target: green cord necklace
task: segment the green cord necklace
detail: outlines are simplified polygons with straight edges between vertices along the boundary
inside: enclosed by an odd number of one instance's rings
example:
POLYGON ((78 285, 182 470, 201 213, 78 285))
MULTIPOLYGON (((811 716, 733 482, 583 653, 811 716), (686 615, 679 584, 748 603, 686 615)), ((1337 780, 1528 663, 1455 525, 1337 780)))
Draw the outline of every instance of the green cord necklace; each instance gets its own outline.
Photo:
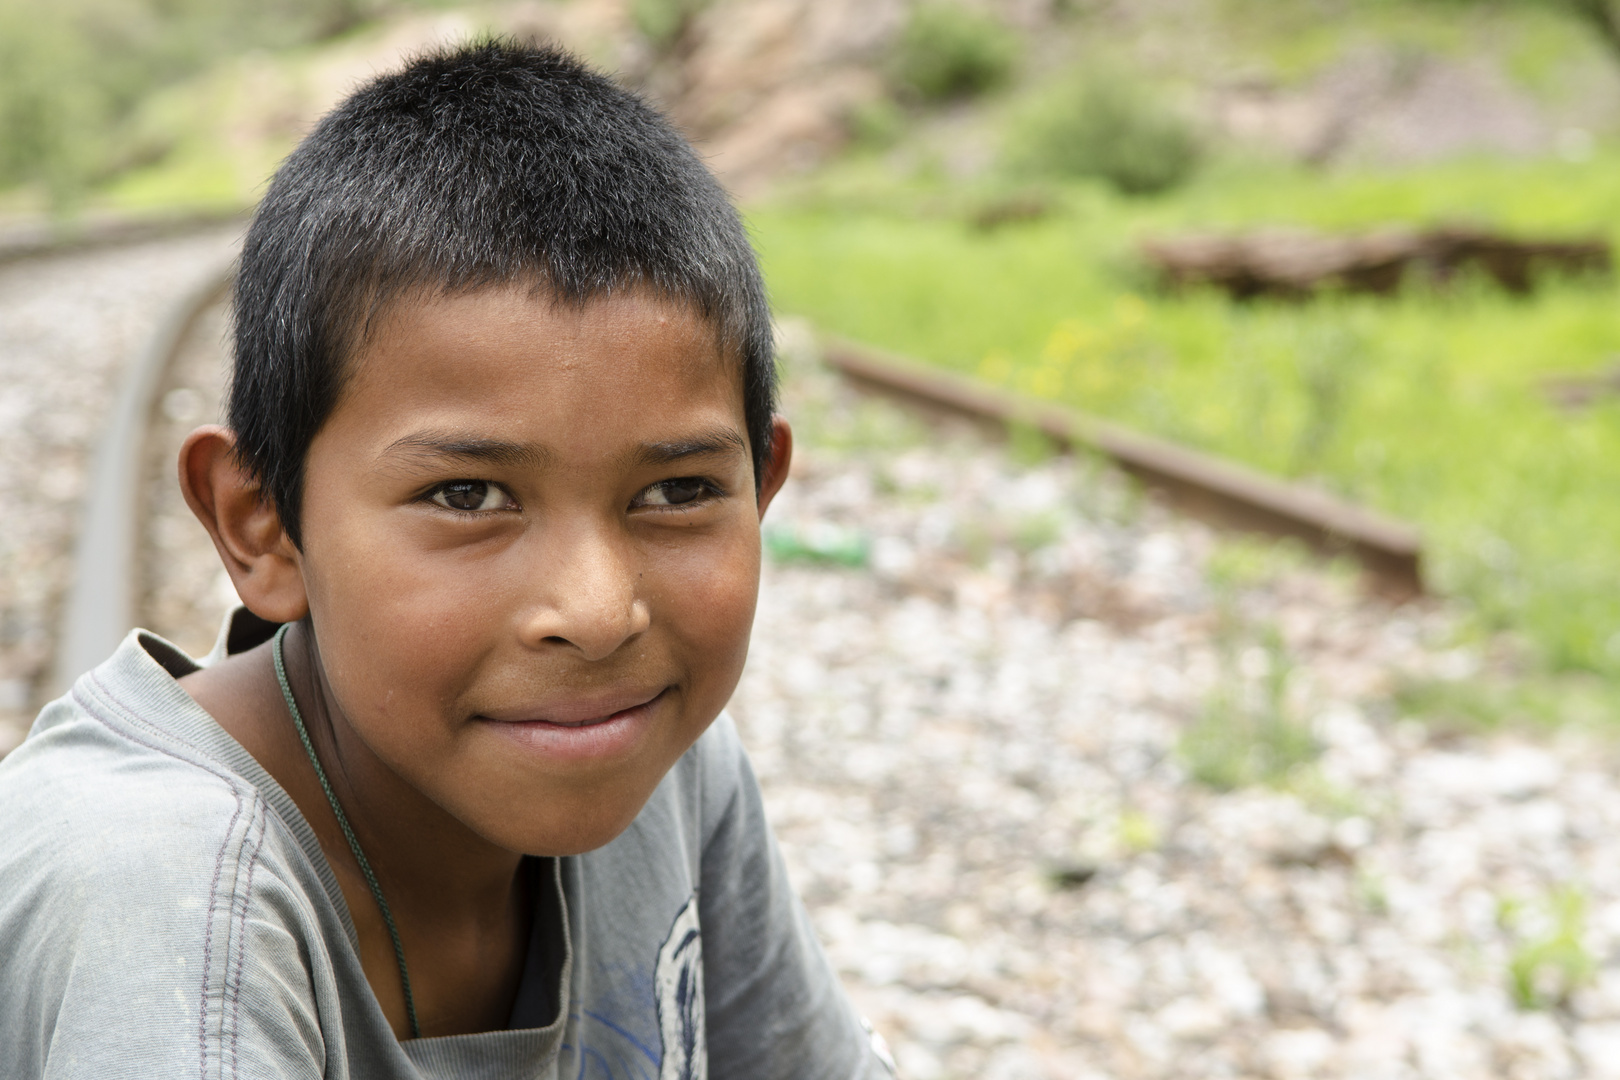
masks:
POLYGON ((380 910, 390 935, 397 960, 412 1038, 421 1037, 403 949, 399 933, 374 872, 366 858, 318 758, 287 679, 283 655, 283 639, 292 624, 282 624, 271 641, 276 675, 297 731, 342 831, 380 910))

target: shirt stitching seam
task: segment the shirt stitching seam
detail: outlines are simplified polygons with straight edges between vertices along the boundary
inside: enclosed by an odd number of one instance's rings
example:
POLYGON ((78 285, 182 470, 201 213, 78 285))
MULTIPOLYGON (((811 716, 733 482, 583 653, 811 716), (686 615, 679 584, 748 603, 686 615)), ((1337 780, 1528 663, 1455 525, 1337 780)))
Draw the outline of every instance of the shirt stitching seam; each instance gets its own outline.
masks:
MULTIPOLYGON (((198 752, 203 761, 191 760, 171 749, 127 731, 119 731, 96 707, 100 703, 75 688, 71 696, 89 716, 122 737, 137 744, 203 770, 223 781, 235 799, 236 807, 228 824, 216 858, 206 913, 201 993, 199 1001, 199 1077, 208 1080, 207 1023, 215 911, 226 853, 231 848, 234 831, 244 809, 242 792, 229 774, 203 762, 214 762, 209 755, 198 752)), ((128 723, 159 734, 160 730, 122 706, 96 672, 92 671, 86 677, 105 696, 104 704, 121 714, 128 723)), ((255 792, 255 810, 261 801, 255 792)))
POLYGON ((233 1078, 239 1075, 240 994, 247 947, 246 931, 254 873, 267 832, 267 828, 260 807, 256 806, 254 817, 249 823, 249 832, 258 824, 258 835, 247 861, 246 879, 242 889, 239 920, 240 934, 236 951, 236 962, 235 973, 231 980, 232 1026, 230 1049, 231 1069, 233 1078))

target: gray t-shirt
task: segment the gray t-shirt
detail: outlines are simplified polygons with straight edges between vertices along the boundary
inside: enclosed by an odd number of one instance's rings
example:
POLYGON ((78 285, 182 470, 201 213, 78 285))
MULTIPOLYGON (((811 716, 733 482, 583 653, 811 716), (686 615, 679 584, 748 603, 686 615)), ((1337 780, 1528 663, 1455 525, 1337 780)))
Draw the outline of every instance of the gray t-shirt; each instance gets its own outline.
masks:
POLYGON ((757 785, 732 723, 723 715, 675 765, 627 831, 600 850, 540 863, 542 896, 554 922, 552 963, 534 946, 514 1018, 520 1020, 535 979, 552 973, 530 1014, 555 1017, 545 1026, 399 1042, 361 972, 351 914, 310 827, 286 793, 174 680, 198 665, 164 640, 136 630, 110 658, 42 712, 26 741, 0 764, 0 1071, 10 1078, 353 1078, 649 1078, 663 1080, 883 1077, 888 1073, 831 971, 788 880, 763 813, 757 785))

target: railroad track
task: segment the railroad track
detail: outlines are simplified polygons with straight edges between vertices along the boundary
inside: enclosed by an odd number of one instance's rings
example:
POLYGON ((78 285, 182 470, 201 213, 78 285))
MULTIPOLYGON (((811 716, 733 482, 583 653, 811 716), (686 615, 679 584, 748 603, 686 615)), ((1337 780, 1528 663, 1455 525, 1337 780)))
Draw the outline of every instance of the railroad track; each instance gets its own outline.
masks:
POLYGON ((207 230, 234 223, 245 224, 247 219, 243 211, 220 210, 139 217, 112 217, 72 223, 34 222, 0 229, 0 265, 34 258, 55 257, 70 253, 154 241, 207 230))
POLYGON ((1414 526, 1347 501, 1314 487, 1282 481, 1236 462, 1196 451, 1075 410, 1006 392, 977 381, 851 343, 833 341, 826 350, 826 361, 854 383, 931 411, 951 412, 1000 427, 1029 424, 1066 449, 1089 449, 1107 457, 1185 515, 1223 528, 1300 539, 1322 554, 1352 556, 1365 568, 1371 589, 1399 601, 1422 594, 1421 535, 1414 526))
MULTIPOLYGON (((145 625, 196 651, 205 651, 214 620, 231 597, 222 571, 200 576, 196 567, 212 564, 206 538, 192 526, 172 478, 178 442, 194 424, 219 415, 224 381, 223 329, 230 268, 221 264, 202 277, 175 305, 145 351, 128 371, 96 456, 51 683, 58 691, 111 652, 132 625, 145 625)), ((1352 556, 1362 564, 1371 590, 1399 601, 1422 593, 1420 534, 1415 528, 1314 489, 1273 479, 1244 466, 1140 434, 1104 420, 1013 394, 848 342, 830 341, 823 350, 827 364, 861 390, 882 394, 927 417, 948 413, 1002 430, 1013 424, 1031 425, 1064 447, 1088 449, 1108 457, 1179 512, 1223 528, 1297 538, 1324 554, 1352 556)))
MULTIPOLYGON (((152 568, 142 565, 151 523, 153 437, 181 360, 197 349, 199 332, 224 299, 229 281, 228 268, 220 265, 201 277, 167 315, 148 346, 126 373, 92 465, 74 558, 74 575, 66 602, 51 685, 58 692, 111 653, 131 627, 147 623, 141 601, 152 568)), ((205 415, 206 404, 196 414, 205 415)))
POLYGON ((87 494, 98 446, 106 443, 118 398, 140 353, 153 351, 161 323, 202 270, 228 264, 239 231, 234 226, 209 223, 155 236, 100 237, 95 245, 82 233, 63 249, 6 247, 13 235, 0 228, 0 462, 0 499, 8 508, 0 530, 0 700, 0 753, 16 743, 56 688, 52 679, 75 570, 75 549, 94 528, 86 528, 87 494))

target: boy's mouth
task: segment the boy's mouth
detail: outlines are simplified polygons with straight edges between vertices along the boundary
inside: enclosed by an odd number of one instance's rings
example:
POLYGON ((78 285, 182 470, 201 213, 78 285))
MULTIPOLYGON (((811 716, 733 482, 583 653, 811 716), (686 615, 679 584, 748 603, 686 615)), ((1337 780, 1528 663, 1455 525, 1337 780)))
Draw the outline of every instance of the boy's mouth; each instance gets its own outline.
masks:
POLYGON ((653 693, 643 690, 556 703, 478 717, 493 733, 514 743, 518 750, 556 764, 573 763, 599 763, 633 757, 653 728, 653 718, 671 689, 666 687, 653 693))
POLYGON ((613 758, 632 753, 650 727, 653 716, 671 688, 666 687, 650 694, 645 691, 588 698, 530 708, 526 707, 478 717, 504 738, 511 739, 524 749, 552 760, 613 758))
POLYGON ((652 693, 638 692, 614 694, 531 708, 523 707, 503 711, 496 715, 482 715, 479 719, 508 724, 542 724, 553 727, 570 728, 586 727, 609 722, 652 705, 667 693, 668 687, 652 693))

